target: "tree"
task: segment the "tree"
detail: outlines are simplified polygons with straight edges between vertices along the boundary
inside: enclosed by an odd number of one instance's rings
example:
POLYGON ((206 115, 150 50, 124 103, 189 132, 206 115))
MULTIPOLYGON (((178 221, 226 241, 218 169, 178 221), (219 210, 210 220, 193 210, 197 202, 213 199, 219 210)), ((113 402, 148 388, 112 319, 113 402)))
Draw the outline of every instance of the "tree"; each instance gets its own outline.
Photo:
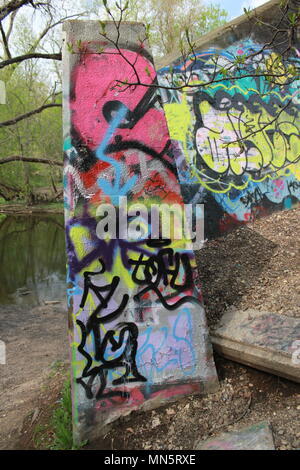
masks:
POLYGON ((1 152, 0 159, 0 196, 7 200, 25 196, 29 202, 33 200, 33 187, 37 185, 52 187, 55 194, 59 192, 57 182, 61 183, 61 175, 54 169, 62 167, 61 154, 62 131, 61 126, 61 82, 60 69, 56 65, 61 59, 61 40, 58 28, 64 20, 83 16, 87 13, 82 10, 77 12, 70 8, 71 2, 59 0, 51 1, 15 0, 7 1, 0 0, 0 79, 6 84, 7 104, 1 106, 0 133, 1 152))
POLYGON ((7 83, 7 106, 1 106, 1 116, 2 122, 0 128, 1 156, 0 163, 0 189, 5 200, 13 199, 17 196, 22 198, 26 195, 29 200, 35 186, 46 186, 53 185, 51 177, 54 173, 54 179, 57 180, 54 168, 58 168, 62 165, 61 158, 61 119, 60 114, 61 96, 57 95, 55 103, 50 102, 48 86, 33 74, 20 69, 15 71, 13 75, 7 83))
POLYGON ((149 40, 154 56, 161 57, 171 52, 178 47, 185 38, 185 31, 189 30, 194 38, 197 38, 211 30, 226 23, 227 19, 227 12, 216 5, 206 5, 202 2, 198 0, 163 0, 149 0, 146 2, 143 0, 132 0, 128 3, 124 2, 109 3, 101 2, 101 4, 107 5, 108 9, 99 5, 99 0, 94 0, 92 8, 93 14, 99 18, 118 19, 123 8, 122 21, 132 21, 141 22, 149 25, 149 40))

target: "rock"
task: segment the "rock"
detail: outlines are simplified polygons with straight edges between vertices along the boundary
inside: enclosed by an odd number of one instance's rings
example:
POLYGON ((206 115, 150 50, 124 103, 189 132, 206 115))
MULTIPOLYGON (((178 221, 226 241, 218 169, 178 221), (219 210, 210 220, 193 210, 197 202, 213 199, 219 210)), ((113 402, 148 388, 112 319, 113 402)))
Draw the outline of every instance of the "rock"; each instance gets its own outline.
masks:
POLYGON ((299 449, 300 447, 300 440, 298 439, 296 439, 292 441, 292 447, 295 448, 299 449))
POLYGON ((261 422, 253 426, 229 433, 223 434, 217 437, 211 439, 205 442, 201 441, 196 443, 194 449, 197 450, 275 450, 273 436, 269 423, 265 422, 261 422))
POLYGON ((153 419, 152 422, 152 428, 154 428, 158 427, 161 423, 160 419, 157 417, 153 419))
POLYGON ((38 417, 40 413, 40 409, 38 408, 36 408, 33 414, 31 421, 31 425, 35 422, 38 417))

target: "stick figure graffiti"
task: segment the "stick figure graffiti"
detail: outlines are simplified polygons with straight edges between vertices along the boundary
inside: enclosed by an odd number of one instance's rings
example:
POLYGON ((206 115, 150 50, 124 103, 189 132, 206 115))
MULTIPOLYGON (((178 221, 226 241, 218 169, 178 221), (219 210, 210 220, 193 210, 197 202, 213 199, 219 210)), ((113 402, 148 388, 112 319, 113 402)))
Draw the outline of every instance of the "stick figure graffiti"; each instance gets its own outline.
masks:
POLYGON ((96 376, 100 377, 100 385, 95 395, 96 399, 118 396, 129 398, 130 393, 122 391, 115 391, 105 392, 105 388, 107 384, 107 374, 109 370, 113 370, 126 367, 124 375, 117 379, 113 380, 112 385, 118 385, 133 382, 145 382, 146 378, 139 374, 136 364, 136 360, 138 329, 134 323, 121 323, 116 325, 116 329, 107 331, 103 339, 101 339, 101 326, 109 323, 118 318, 125 308, 129 299, 128 295, 124 294, 120 305, 111 312, 105 314, 105 310, 109 308, 109 303, 115 293, 120 281, 119 277, 115 276, 110 284, 102 286, 96 285, 91 278, 97 277, 105 272, 105 266, 102 260, 98 259, 102 267, 99 272, 84 272, 84 289, 82 299, 80 304, 80 308, 84 308, 90 290, 94 293, 99 301, 98 305, 89 317, 86 325, 81 321, 77 319, 77 325, 81 328, 82 338, 79 350, 87 360, 87 364, 81 377, 76 380, 85 388, 87 398, 93 398, 93 387, 96 376), (90 333, 93 333, 94 345, 94 352, 93 357, 84 350, 87 338, 90 333), (93 359, 102 365, 92 368, 93 359), (113 357, 106 359, 110 349, 113 357), (106 297, 101 294, 107 292, 106 297), (88 382, 83 381, 88 377, 88 382), (120 353, 116 357, 114 353, 120 353))

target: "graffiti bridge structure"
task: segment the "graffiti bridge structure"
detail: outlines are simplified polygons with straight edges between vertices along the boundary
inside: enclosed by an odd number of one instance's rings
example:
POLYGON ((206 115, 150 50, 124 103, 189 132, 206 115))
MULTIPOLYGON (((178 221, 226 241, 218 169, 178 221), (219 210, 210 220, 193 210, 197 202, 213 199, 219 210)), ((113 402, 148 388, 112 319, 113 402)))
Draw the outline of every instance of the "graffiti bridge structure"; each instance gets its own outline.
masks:
MULTIPOLYGON (((108 423, 137 409, 150 409, 188 394, 213 392, 218 385, 193 249, 189 238, 176 239, 172 230, 169 237, 155 237, 143 208, 164 203, 182 208, 186 203, 205 204, 205 237, 211 238, 232 227, 274 210, 292 208, 300 199, 299 83, 284 77, 274 85, 256 75, 232 81, 222 75, 222 68, 235 57, 255 54, 256 60, 266 63, 273 60, 280 51, 263 48, 266 41, 263 30, 249 28, 246 16, 200 39, 192 61, 185 61, 175 52, 155 68, 147 42, 143 40, 144 26, 133 22, 120 25, 118 50, 100 34, 98 21, 69 21, 65 23, 64 80, 64 155, 65 218, 68 265, 68 302, 71 351, 74 437, 77 441, 98 436, 108 423), (129 223, 142 235, 134 239, 126 231, 126 236, 116 237, 110 228, 110 206, 120 222, 118 232, 129 223), (192 87, 175 90, 159 88, 168 84, 171 74, 179 84, 186 73, 190 73, 192 87), (219 80, 207 87, 198 86, 213 75, 219 80), (129 86, 136 78, 135 72, 144 86, 129 86), (127 201, 129 211, 124 211, 123 198, 127 201), (99 237, 99 221, 105 234, 99 237), (128 86, 118 87, 126 78, 128 86), (242 151, 237 141, 245 142, 242 151), (280 118, 273 119, 281 108, 280 118)), ((113 23, 106 23, 106 36, 116 41, 117 32, 113 23)), ((270 7, 261 7, 262 14, 268 15, 270 7)), ((254 71, 254 64, 249 62, 244 67, 254 71)), ((291 62, 299 60, 296 55, 291 62)))
MULTIPOLYGON (((64 170, 66 235, 68 262, 68 293, 70 336, 72 351, 74 437, 78 440, 97 436, 109 422, 136 409, 149 409, 187 394, 204 393, 215 389, 218 383, 208 333, 194 254, 189 241, 184 239, 153 237, 153 233, 136 240, 113 237, 109 230, 103 238, 98 237, 99 207, 112 205, 122 219, 126 218, 120 201, 126 196, 131 220, 139 226, 148 225, 148 220, 142 216, 139 203, 149 207, 153 204, 175 204, 182 208, 183 202, 169 132, 157 88, 133 87, 121 90, 113 85, 133 73, 129 63, 135 63, 135 68, 146 83, 152 84, 157 78, 148 48, 137 39, 145 33, 143 25, 121 25, 121 55, 108 44, 103 55, 97 52, 103 43, 99 36, 99 22, 66 22, 67 43, 75 44, 80 36, 83 49, 76 54, 65 54, 64 111, 65 166, 64 170)), ((107 24, 107 34, 114 36, 116 32, 114 24, 107 24)))

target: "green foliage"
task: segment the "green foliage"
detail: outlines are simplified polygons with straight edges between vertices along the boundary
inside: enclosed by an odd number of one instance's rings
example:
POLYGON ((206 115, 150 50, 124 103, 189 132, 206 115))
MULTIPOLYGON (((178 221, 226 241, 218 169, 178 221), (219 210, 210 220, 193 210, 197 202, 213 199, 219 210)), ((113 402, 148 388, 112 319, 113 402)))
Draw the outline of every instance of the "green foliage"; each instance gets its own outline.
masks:
MULTIPOLYGON (((12 126, 0 127, 1 158, 16 155, 37 158, 45 158, 50 160, 60 160, 62 156, 62 120, 60 108, 51 108, 23 120, 12 126)), ((7 103, 1 106, 1 122, 12 119, 49 102, 48 98, 49 92, 47 85, 40 80, 37 73, 32 70, 26 70, 20 66, 6 83, 7 103)), ((26 195, 30 193, 33 187, 51 187, 51 175, 58 187, 62 180, 61 169, 33 163, 12 162, 0 166, 0 187, 2 182, 11 187, 18 189, 17 194, 19 199, 26 199, 26 195)))
POLYGON ((99 16, 111 20, 111 14, 117 20, 119 19, 121 7, 123 10, 123 21, 138 21, 146 24, 146 36, 150 41, 155 56, 162 56, 171 52, 182 45, 187 41, 187 34, 193 41, 202 35, 226 23, 227 19, 227 12, 218 5, 207 5, 199 0, 156 0, 129 0, 125 2, 120 0, 116 2, 113 0, 95 0, 91 2, 93 6, 93 12, 99 16), (101 10, 101 6, 104 6, 104 10, 101 10))
POLYGON ((73 45, 71 42, 68 42, 67 44, 67 48, 69 53, 73 54, 75 53, 73 45))
POLYGON ((288 15, 289 20, 292 26, 293 24, 293 27, 296 23, 298 19, 298 15, 297 14, 293 12, 289 12, 288 15))
MULTIPOLYGON (((1 114, 0 122, 10 121, 46 104, 52 103, 54 99, 50 98, 53 93, 53 86, 50 82, 55 80, 56 74, 54 62, 30 59, 23 62, 9 65, 0 70, 0 79, 5 82, 7 99, 6 104, 0 106, 1 114)), ((42 112, 20 121, 12 125, 0 127, 0 139, 1 153, 0 158, 15 156, 47 159, 52 160, 62 159, 62 125, 61 108, 49 108, 42 112)), ((46 165, 31 163, 14 162, 0 165, 0 190, 7 200, 15 199, 31 202, 34 188, 51 188, 59 189, 62 181, 61 169, 46 165)), ((51 38, 52 30, 48 31, 45 35, 41 32, 44 26, 49 25, 46 18, 39 28, 33 27, 34 17, 34 10, 31 17, 25 9, 20 8, 11 23, 12 27, 8 41, 12 57, 31 53, 36 51, 45 52, 45 42, 51 38)), ((0 36, 0 59, 9 59, 9 55, 0 36)), ((3 24, 4 30, 8 35, 9 27, 9 21, 3 24)), ((60 102, 56 95, 55 102, 60 102)), ((58 91, 55 85, 54 92, 58 91)))

